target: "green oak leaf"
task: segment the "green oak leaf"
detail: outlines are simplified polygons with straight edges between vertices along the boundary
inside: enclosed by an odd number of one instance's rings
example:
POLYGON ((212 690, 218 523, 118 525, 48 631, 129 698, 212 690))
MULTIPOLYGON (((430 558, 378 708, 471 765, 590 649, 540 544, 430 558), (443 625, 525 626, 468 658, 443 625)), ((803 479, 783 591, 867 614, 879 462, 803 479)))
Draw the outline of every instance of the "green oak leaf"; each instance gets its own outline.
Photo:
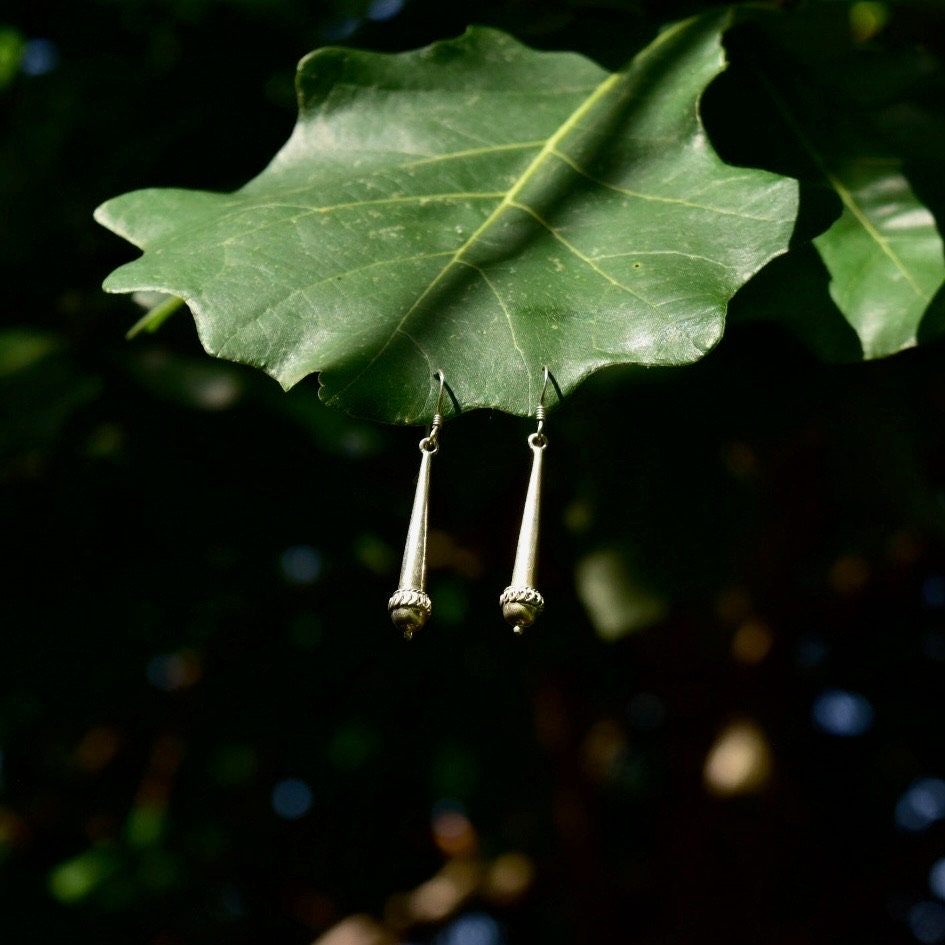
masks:
POLYGON ((917 199, 897 160, 858 159, 846 162, 840 169, 824 171, 843 203, 842 215, 828 230, 813 241, 831 276, 830 296, 858 334, 865 359, 883 357, 916 345, 919 326, 932 300, 945 279, 945 252, 931 212, 917 199))
POLYGON ((261 367, 287 388, 317 370, 323 400, 363 416, 404 424, 428 420, 436 407, 435 371, 442 368, 458 405, 533 414, 546 364, 565 395, 592 371, 616 363, 678 365, 703 357, 721 337, 728 300, 761 266, 786 250, 798 208, 796 182, 773 173, 725 165, 710 146, 699 116, 699 96, 724 66, 721 38, 731 16, 726 10, 673 25, 616 74, 577 54, 535 52, 495 29, 471 28, 460 38, 396 56, 328 47, 303 58, 298 71, 299 120, 288 142, 260 175, 232 195, 154 188, 117 197, 97 209, 97 220, 144 250, 143 256, 113 272, 104 285, 110 292, 161 291, 183 298, 192 309, 203 345, 211 354, 261 367))
MULTIPOLYGON (((929 84, 941 80, 941 68, 922 50, 883 48, 857 42, 850 32, 850 11, 843 5, 811 5, 801 14, 778 13, 755 19, 733 56, 735 62, 752 61, 765 107, 776 124, 758 130, 758 135, 777 142, 779 156, 773 167, 815 184, 817 190, 833 194, 839 215, 812 240, 829 277, 829 296, 837 311, 820 310, 816 320, 801 311, 786 314, 776 302, 764 313, 796 328, 816 349, 822 349, 827 319, 843 320, 856 334, 862 359, 882 358, 915 345, 933 299, 945 281, 945 250, 931 210, 918 198, 903 168, 906 162, 895 137, 898 123, 905 122, 912 139, 925 143, 932 129, 914 124, 924 118, 919 103, 926 97, 929 84)), ((845 355, 838 345, 826 353, 845 355)), ((831 327, 828 333, 836 339, 841 332, 831 327)))

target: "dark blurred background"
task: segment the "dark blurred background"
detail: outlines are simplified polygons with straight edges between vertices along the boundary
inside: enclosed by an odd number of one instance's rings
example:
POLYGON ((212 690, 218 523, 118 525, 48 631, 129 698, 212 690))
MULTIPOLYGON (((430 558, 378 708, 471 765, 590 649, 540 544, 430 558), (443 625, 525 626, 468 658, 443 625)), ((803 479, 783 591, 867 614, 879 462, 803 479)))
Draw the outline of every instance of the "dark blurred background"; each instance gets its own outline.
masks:
MULTIPOLYGON (((135 250, 91 222, 102 200, 145 185, 232 190, 260 171, 294 125, 293 66, 310 49, 332 42, 394 52, 460 33, 470 21, 501 27, 537 48, 575 48, 615 67, 666 23, 706 5, 620 0, 447 4, 418 0, 28 0, 12 0, 0 13, 0 320, 0 526, 3 539, 0 683, 0 942, 198 945, 625 943, 939 943, 945 936, 945 354, 939 342, 876 364, 825 365, 780 328, 751 323, 757 287, 733 303, 742 322, 705 361, 686 369, 602 372, 549 416, 540 577, 548 611, 528 635, 516 639, 500 618, 497 596, 508 581, 528 469, 531 422, 479 411, 447 423, 433 471, 430 590, 436 615, 409 646, 390 625, 385 604, 396 583, 422 432, 366 424, 320 406, 314 377, 287 394, 261 373, 205 357, 185 311, 154 336, 123 340, 141 309, 98 288, 135 250)), ((889 43, 942 45, 936 4, 852 4, 886 12, 889 43)), ((705 117, 722 153, 738 152, 723 88, 705 117)))

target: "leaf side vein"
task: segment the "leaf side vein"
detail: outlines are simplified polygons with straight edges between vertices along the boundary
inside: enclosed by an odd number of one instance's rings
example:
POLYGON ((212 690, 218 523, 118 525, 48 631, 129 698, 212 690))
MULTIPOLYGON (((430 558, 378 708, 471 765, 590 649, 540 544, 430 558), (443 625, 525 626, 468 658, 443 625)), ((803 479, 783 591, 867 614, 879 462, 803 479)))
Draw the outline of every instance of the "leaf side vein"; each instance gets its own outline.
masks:
POLYGON ((530 373, 526 354, 518 342, 512 315, 500 293, 495 285, 482 268, 466 260, 461 260, 460 264, 471 268, 477 272, 494 296, 507 321, 513 345, 520 357, 528 375, 530 373))
POLYGON ((624 284, 597 265, 596 261, 585 254, 567 239, 553 226, 534 210, 526 205, 515 202, 513 205, 530 216, 544 228, 571 253, 613 286, 627 293, 645 304, 655 312, 659 311, 659 307, 630 287, 624 284))
POLYGON ((625 196, 658 203, 671 204, 737 218, 769 223, 782 222, 777 218, 771 218, 749 214, 739 211, 720 208, 678 198, 667 197, 644 193, 619 186, 601 179, 591 174, 565 153, 555 150, 554 155, 564 162, 574 171, 592 183, 625 196))

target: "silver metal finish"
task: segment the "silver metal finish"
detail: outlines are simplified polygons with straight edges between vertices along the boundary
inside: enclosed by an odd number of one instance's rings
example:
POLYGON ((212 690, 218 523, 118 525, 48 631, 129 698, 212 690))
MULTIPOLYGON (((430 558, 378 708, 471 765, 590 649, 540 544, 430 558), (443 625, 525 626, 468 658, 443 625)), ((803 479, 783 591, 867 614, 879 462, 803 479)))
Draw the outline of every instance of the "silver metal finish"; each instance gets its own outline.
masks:
POLYGON ((402 563, 398 588, 389 600, 388 608, 392 621, 403 633, 406 639, 411 639, 416 631, 424 626, 432 611, 432 604, 425 591, 427 566, 426 557, 428 505, 432 457, 438 452, 438 436, 443 423, 442 410, 445 376, 441 370, 434 375, 440 380, 438 405, 429 434, 420 441, 421 462, 402 563))
POLYGON ((528 441, 533 454, 533 458, 516 555, 511 582, 516 587, 531 586, 535 581, 539 536, 539 520, 543 457, 547 441, 543 436, 533 434, 528 441))
POLYGON ((544 599, 534 586, 536 579, 540 524, 540 508, 543 454, 547 444, 547 438, 543 432, 545 413, 544 399, 550 376, 549 369, 544 367, 544 382, 536 415, 538 422, 537 431, 529 436, 528 441, 533 456, 521 527, 516 552, 511 582, 499 598, 504 618, 513 628, 515 633, 520 634, 533 624, 544 608, 544 599))

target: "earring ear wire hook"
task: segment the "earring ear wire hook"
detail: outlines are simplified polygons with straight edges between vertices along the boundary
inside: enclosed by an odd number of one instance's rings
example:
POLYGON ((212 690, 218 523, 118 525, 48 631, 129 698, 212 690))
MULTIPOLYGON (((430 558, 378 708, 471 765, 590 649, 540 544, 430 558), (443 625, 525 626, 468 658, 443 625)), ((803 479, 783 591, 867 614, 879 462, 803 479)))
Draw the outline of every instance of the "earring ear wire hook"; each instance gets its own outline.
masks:
POLYGON ((422 448, 434 451, 437 446, 438 436, 444 421, 442 413, 443 408, 444 392, 446 388, 445 374, 442 369, 438 369, 433 375, 439 382, 439 389, 436 409, 429 432, 422 442, 427 445, 422 448))
POLYGON ((563 399, 556 380, 546 364, 543 368, 543 382, 539 398, 539 402, 536 408, 537 431, 537 435, 543 438, 543 429, 547 413, 546 400, 547 391, 550 384, 554 389, 559 401, 563 399))

